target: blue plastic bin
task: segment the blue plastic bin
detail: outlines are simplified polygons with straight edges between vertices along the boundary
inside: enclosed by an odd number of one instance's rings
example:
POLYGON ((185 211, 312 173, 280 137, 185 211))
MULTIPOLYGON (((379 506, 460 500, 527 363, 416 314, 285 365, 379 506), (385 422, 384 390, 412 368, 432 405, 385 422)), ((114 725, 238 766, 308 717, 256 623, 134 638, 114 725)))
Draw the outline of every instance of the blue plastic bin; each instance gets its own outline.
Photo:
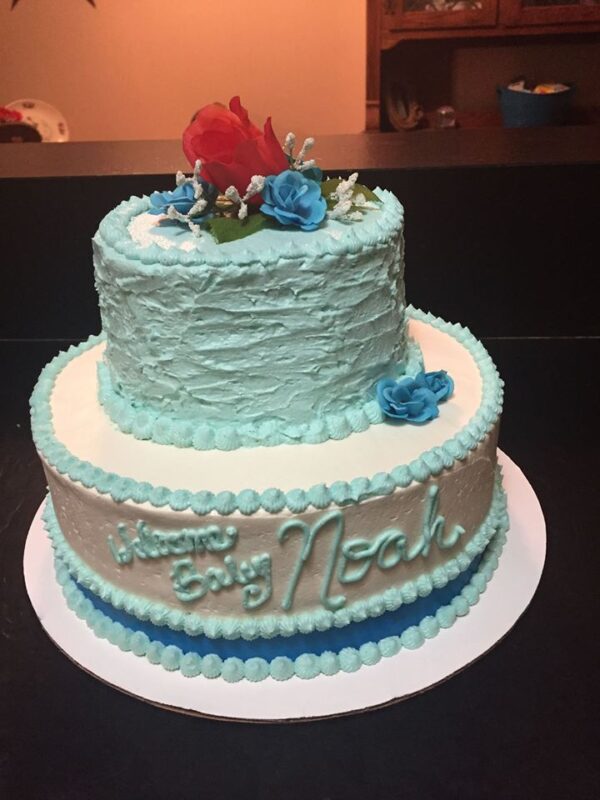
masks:
POLYGON ((512 90, 507 87, 497 87, 498 94, 504 127, 512 128, 519 127, 536 127, 550 125, 558 125, 564 123, 574 92, 574 88, 571 84, 567 90, 551 94, 537 94, 512 90))

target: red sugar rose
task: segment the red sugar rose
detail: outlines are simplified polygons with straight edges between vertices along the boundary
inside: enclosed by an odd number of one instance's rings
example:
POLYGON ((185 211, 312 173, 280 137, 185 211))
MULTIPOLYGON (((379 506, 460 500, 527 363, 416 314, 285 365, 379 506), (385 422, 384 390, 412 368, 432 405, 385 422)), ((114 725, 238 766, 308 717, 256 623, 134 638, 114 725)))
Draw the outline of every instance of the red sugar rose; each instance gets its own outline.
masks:
MULTIPOLYGON (((229 109, 218 103, 208 105, 199 110, 183 135, 183 149, 192 166, 198 158, 202 161, 201 176, 223 192, 231 185, 235 186, 240 195, 244 195, 253 175, 276 175, 288 168, 288 161, 273 131, 270 117, 265 121, 263 133, 250 121, 246 109, 241 105, 240 98, 236 96, 230 100, 229 109)), ((256 196, 248 202, 259 203, 261 197, 256 196)))

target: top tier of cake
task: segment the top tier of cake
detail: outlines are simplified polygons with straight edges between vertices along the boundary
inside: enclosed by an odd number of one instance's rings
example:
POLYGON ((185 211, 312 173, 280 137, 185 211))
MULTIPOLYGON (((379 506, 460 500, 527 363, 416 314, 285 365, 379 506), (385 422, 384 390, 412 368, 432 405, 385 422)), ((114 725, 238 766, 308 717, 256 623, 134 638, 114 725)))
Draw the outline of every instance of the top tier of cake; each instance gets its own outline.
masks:
POLYGON ((373 388, 381 377, 396 377, 410 369, 411 351, 406 339, 403 269, 403 208, 393 194, 377 189, 380 204, 351 225, 330 218, 316 231, 265 229, 237 241, 219 244, 207 233, 196 236, 186 228, 148 214, 149 198, 130 198, 105 216, 93 241, 96 282, 107 345, 104 365, 100 369, 100 399, 113 420, 124 430, 142 438, 205 449, 326 440, 343 437, 382 419, 373 388))

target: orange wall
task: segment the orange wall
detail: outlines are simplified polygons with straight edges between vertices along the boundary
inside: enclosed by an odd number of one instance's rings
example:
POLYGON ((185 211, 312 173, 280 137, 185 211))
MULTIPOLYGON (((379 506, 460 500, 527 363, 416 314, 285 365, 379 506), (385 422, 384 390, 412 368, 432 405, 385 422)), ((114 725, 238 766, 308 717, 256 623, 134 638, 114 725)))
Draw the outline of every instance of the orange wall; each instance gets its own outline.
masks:
POLYGON ((279 137, 293 129, 297 135, 356 132, 364 129, 366 50, 366 5, 364 0, 178 0, 97 0, 95 10, 82 0, 22 0, 11 13, 9 0, 0 3, 0 105, 25 96, 45 100, 58 107, 67 118, 73 140, 101 140, 178 138, 192 113, 200 106, 238 94, 258 123, 271 113, 279 137))

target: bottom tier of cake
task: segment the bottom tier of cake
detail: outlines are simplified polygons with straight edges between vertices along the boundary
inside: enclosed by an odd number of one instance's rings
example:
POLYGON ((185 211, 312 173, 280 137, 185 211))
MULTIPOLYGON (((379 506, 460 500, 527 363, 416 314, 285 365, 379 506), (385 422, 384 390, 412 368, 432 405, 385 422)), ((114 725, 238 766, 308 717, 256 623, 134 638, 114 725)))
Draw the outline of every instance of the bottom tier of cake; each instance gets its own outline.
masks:
POLYGON ((190 636, 182 630, 174 630, 138 619, 106 602, 71 577, 72 554, 62 535, 49 498, 44 513, 44 524, 55 551, 56 577, 69 608, 99 637, 128 652, 171 671, 179 670, 187 677, 222 678, 230 683, 245 679, 256 682, 270 677, 280 681, 295 677, 309 679, 321 675, 332 676, 340 672, 353 672, 361 667, 376 664, 383 658, 395 655, 402 649, 416 649, 464 616, 477 601, 495 572, 505 541, 509 523, 506 508, 506 499, 499 476, 489 514, 479 533, 480 544, 485 546, 466 569, 444 586, 432 589, 430 593, 420 595, 416 586, 413 600, 379 616, 320 632, 244 640, 210 639, 204 636, 190 636))

